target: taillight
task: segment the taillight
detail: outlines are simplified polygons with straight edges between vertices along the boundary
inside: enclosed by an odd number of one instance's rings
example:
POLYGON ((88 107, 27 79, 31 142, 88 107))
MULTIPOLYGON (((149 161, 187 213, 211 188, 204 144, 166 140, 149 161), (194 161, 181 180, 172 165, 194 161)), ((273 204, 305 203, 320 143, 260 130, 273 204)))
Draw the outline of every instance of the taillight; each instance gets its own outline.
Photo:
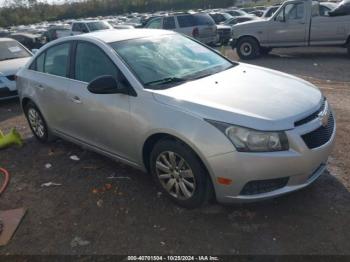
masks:
POLYGON ((194 28, 192 32, 192 36, 195 38, 199 37, 199 30, 196 26, 196 28, 194 28))

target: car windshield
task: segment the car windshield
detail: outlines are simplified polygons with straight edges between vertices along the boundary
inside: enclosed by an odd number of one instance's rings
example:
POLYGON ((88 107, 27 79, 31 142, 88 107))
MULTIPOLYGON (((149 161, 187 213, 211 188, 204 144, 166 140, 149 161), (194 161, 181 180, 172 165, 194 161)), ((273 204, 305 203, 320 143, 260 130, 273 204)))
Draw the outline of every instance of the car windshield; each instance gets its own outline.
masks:
POLYGON ((88 29, 89 27, 90 32, 95 31, 101 30, 110 29, 109 24, 108 26, 107 22, 101 21, 99 22, 91 22, 87 23, 88 29))
POLYGON ((0 44, 0 61, 1 61, 20 58, 29 57, 32 55, 22 47, 18 42, 14 41, 1 41, 0 44))
POLYGON ((149 89, 159 89, 168 88, 186 82, 214 74, 232 67, 235 65, 215 52, 184 36, 176 34, 170 34, 157 37, 153 37, 129 40, 112 43, 110 44, 115 50, 129 66, 145 87, 149 89))

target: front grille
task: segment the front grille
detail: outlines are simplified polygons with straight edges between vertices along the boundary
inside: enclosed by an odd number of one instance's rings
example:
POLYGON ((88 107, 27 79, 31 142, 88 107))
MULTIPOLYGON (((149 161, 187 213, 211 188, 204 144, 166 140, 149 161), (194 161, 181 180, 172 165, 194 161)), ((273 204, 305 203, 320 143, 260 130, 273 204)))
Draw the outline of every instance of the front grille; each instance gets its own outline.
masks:
POLYGON ((251 181, 246 184, 242 190, 240 194, 241 195, 255 195, 270 192, 284 187, 288 184, 289 177, 284 177, 286 178, 281 178, 265 180, 261 180, 251 181))
POLYGON ((15 75, 10 75, 6 76, 7 79, 11 81, 15 81, 15 75))
POLYGON ((325 108, 326 103, 326 99, 324 99, 322 104, 320 108, 315 112, 308 116, 300 120, 295 122, 295 127, 300 126, 309 122, 317 118, 320 112, 322 112, 325 108))
POLYGON ((17 95, 18 94, 17 91, 10 91, 7 87, 5 88, 0 88, 0 99, 3 98, 12 97, 17 95))
POLYGON ((321 146, 325 144, 329 141, 332 136, 334 129, 335 122, 334 117, 332 113, 330 113, 328 124, 327 126, 322 126, 315 130, 302 136, 302 138, 307 146, 309 147, 307 148, 313 149, 321 146))

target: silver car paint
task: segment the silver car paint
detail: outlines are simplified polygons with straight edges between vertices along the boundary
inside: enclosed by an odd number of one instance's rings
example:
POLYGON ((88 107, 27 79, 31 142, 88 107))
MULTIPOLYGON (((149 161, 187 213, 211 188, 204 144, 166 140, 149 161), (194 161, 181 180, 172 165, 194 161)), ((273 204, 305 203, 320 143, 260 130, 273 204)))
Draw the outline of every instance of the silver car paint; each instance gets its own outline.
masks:
MULTIPOLYGON (((18 73, 18 86, 21 99, 29 98, 39 107, 52 132, 57 135, 110 157, 120 160, 146 171, 143 159, 143 147, 148 138, 157 134, 168 134, 174 136, 188 144, 198 155, 206 167, 213 182, 217 199, 222 202, 247 201, 274 196, 298 189, 312 182, 306 179, 320 164, 326 164, 327 158, 334 143, 334 135, 328 143, 319 148, 312 150, 308 149, 300 136, 319 127, 321 123, 317 119, 297 128, 292 127, 293 122, 310 114, 321 104, 321 92, 312 85, 295 77, 267 69, 242 64, 219 74, 191 82, 166 90, 160 91, 144 89, 127 67, 104 41, 111 42, 126 39, 162 34, 173 34, 169 31, 155 30, 144 30, 132 29, 114 35, 109 32, 101 32, 60 39, 48 44, 47 48, 57 43, 76 40, 83 40, 99 45, 125 75, 137 93, 137 97, 118 94, 106 95, 94 95, 87 92, 86 83, 33 71, 28 69, 29 64, 18 73), (269 153, 241 153, 236 151, 232 143, 216 128, 204 120, 204 118, 238 124, 260 130, 286 130, 290 143, 290 151, 269 153), (266 179, 291 175, 288 187, 272 192, 268 195, 256 195, 247 199, 242 198, 239 193, 245 183, 252 179, 266 179), (217 177, 226 177, 234 179, 232 185, 226 186, 217 183, 217 177)), ((36 56, 40 55, 44 47, 36 56)))

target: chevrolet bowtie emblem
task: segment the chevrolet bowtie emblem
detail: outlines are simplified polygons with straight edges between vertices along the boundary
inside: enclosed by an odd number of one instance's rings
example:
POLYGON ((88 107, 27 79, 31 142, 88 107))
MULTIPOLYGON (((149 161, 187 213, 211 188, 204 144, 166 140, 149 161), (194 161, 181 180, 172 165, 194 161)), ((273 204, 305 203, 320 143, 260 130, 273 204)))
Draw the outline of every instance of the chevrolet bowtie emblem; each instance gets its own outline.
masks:
POLYGON ((326 127, 328 124, 329 120, 329 116, 330 116, 328 108, 328 104, 326 103, 324 110, 318 114, 318 117, 320 121, 322 126, 326 127))

